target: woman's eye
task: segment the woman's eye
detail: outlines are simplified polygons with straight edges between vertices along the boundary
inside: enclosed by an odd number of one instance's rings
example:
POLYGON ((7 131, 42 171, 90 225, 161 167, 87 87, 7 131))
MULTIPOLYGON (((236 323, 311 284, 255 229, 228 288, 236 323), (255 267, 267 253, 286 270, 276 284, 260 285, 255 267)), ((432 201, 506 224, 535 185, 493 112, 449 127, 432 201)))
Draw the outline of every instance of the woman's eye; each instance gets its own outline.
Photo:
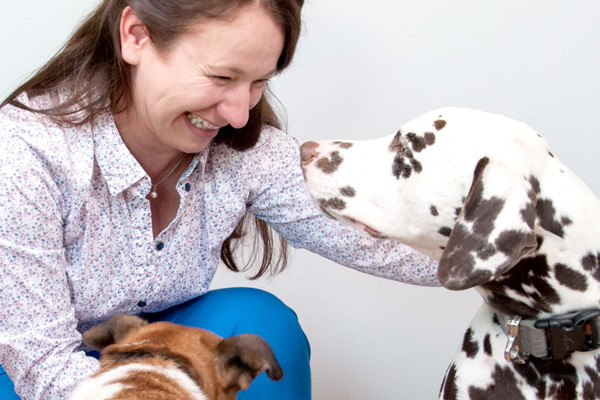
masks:
POLYGON ((261 87, 265 86, 269 81, 269 79, 262 79, 253 82, 254 86, 261 87))
POLYGON ((227 76, 223 76, 215 75, 216 76, 211 76, 211 78, 217 81, 224 82, 228 82, 232 80, 232 78, 227 76))

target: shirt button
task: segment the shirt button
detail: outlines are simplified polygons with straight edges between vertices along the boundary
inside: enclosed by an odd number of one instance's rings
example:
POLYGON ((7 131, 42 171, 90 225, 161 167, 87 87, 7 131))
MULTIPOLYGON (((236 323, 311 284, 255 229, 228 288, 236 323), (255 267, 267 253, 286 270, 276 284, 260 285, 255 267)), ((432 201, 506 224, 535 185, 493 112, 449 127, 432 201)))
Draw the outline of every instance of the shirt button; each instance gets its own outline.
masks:
POLYGON ((191 185, 189 182, 185 184, 185 188, 184 186, 186 192, 189 192, 191 189, 191 185))
POLYGON ((140 301, 137 303, 138 307, 142 308, 146 306, 147 304, 147 302, 145 301, 140 301))
POLYGON ((159 242, 156 246, 156 249, 159 251, 161 251, 164 247, 165 246, 163 242, 159 242))

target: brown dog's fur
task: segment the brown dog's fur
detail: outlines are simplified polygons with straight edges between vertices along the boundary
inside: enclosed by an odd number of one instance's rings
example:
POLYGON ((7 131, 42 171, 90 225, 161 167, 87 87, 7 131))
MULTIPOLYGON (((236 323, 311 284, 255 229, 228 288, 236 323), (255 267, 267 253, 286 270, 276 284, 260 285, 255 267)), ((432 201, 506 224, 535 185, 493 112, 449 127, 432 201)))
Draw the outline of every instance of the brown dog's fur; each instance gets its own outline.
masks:
POLYGON ((143 364, 145 369, 130 371, 119 376, 117 380, 111 380, 109 384, 121 383, 125 385, 112 399, 197 399, 202 398, 202 393, 208 400, 235 400, 238 391, 247 389, 254 378, 264 371, 273 380, 280 380, 284 374, 269 345, 260 337, 250 334, 244 334, 224 339, 206 330, 183 326, 167 322, 157 322, 150 324, 139 317, 128 315, 118 315, 102 324, 94 327, 83 334, 83 340, 90 347, 101 351, 101 370, 79 385, 83 387, 74 391, 71 400, 95 398, 87 393, 83 396, 84 386, 96 379, 92 384, 97 386, 103 375, 121 366, 134 364, 139 365, 143 364), (165 367, 185 372, 195 383, 201 393, 194 394, 178 381, 170 378, 163 373, 165 367), (153 366, 150 371, 144 366, 153 366))

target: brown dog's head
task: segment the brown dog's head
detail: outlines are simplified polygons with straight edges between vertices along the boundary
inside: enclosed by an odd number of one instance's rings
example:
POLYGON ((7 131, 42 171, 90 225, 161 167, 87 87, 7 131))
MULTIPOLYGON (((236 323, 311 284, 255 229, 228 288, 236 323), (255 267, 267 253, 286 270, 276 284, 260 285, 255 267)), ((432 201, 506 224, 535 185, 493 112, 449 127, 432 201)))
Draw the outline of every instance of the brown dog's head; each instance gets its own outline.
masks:
POLYGON ((283 376, 283 372, 267 342, 258 336, 251 334, 244 334, 224 339, 206 330, 183 326, 167 322, 150 323, 138 317, 130 315, 118 315, 103 323, 96 326, 83 333, 83 340, 86 345, 101 352, 101 371, 112 368, 118 364, 144 359, 152 359, 164 362, 174 363, 194 380, 210 400, 228 400, 235 399, 238 391, 247 389, 254 378, 265 371, 271 380, 280 380, 283 376))

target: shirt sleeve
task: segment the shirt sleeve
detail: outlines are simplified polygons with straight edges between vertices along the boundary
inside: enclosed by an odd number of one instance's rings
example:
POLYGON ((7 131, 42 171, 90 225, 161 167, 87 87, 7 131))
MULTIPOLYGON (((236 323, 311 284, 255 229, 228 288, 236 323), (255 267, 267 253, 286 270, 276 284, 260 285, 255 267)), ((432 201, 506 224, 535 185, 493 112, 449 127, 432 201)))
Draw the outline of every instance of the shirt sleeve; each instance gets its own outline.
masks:
POLYGON ((352 228, 322 215, 316 207, 305 186, 300 163, 300 154, 298 142, 279 131, 270 130, 257 147, 253 164, 263 166, 253 176, 254 186, 248 210, 268 222, 277 232, 286 238, 293 247, 306 249, 321 255, 339 264, 376 276, 422 286, 439 286, 436 261, 399 242, 385 239, 376 239, 359 233, 352 228))
POLYGON ((61 213, 61 195, 52 172, 52 165, 42 153, 48 149, 28 141, 27 135, 11 135, 10 132, 21 128, 16 125, 7 124, 6 119, 0 119, 0 222, 0 341, 0 362, 15 385, 16 392, 24 400, 42 399, 47 400, 65 399, 76 382, 98 369, 98 361, 80 350, 81 336, 78 332, 67 274, 67 262, 63 245, 63 229, 61 213))

